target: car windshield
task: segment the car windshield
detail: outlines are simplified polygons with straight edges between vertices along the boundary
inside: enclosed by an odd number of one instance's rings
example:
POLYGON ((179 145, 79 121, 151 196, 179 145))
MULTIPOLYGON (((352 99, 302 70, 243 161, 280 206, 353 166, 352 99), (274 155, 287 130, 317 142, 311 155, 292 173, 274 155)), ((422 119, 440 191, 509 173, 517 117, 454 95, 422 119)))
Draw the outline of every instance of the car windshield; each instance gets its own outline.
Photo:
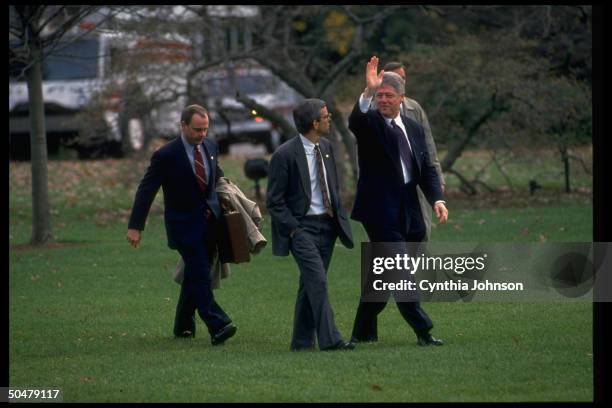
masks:
POLYGON ((268 77, 259 75, 251 75, 247 76, 240 76, 235 78, 235 87, 232 83, 230 78, 215 78, 207 80, 207 85, 208 91, 211 96, 233 96, 237 90, 238 91, 243 94, 250 95, 268 93, 274 92, 275 88, 275 83, 272 77, 268 77))

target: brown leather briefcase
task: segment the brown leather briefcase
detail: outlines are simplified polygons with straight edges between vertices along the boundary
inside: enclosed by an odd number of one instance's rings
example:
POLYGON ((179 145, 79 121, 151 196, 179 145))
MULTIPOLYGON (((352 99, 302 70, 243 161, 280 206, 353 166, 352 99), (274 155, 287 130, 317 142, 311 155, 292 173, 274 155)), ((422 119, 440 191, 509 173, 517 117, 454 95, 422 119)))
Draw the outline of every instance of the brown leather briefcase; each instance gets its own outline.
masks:
POLYGON ((239 212, 234 211, 224 212, 219 233, 218 240, 219 258, 222 263, 236 263, 249 262, 250 258, 248 238, 245 222, 239 212))

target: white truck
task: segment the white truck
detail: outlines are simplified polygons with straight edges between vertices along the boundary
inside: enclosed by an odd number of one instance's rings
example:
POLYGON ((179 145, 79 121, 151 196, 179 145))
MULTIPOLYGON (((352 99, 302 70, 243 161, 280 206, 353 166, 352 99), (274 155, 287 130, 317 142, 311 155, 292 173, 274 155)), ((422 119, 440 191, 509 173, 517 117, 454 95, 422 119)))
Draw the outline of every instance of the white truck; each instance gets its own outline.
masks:
MULTIPOLYGON (((68 36, 55 46, 54 51, 43 60, 43 95, 48 148, 50 153, 56 152, 60 145, 76 148, 81 158, 91 158, 103 156, 121 156, 128 150, 139 151, 143 146, 147 137, 169 137, 176 134, 181 101, 175 100, 172 107, 152 106, 149 100, 150 95, 162 81, 145 80, 146 85, 115 70, 116 62, 129 47, 146 47, 146 42, 129 39, 122 34, 106 33, 68 36)), ((9 157, 16 159, 29 159, 30 128, 27 85, 22 66, 11 65, 9 75, 9 157)), ((156 48, 170 47, 172 53, 183 51, 156 42, 156 48)))
MULTIPOLYGON (((189 87, 196 92, 191 98, 187 97, 187 74, 195 60, 189 40, 175 36, 154 40, 106 31, 66 38, 43 62, 43 95, 48 148, 51 154, 62 146, 75 148, 80 158, 92 158, 108 156, 120 157, 128 151, 139 151, 151 138, 173 138, 179 133, 180 113, 187 103, 199 103, 207 107, 211 117, 210 136, 217 140, 223 153, 227 153, 229 145, 240 142, 265 145, 267 152, 272 152, 287 136, 280 133, 271 122, 236 101, 236 92, 249 97, 258 103, 279 112, 292 124, 292 111, 301 96, 266 69, 251 61, 207 71, 193 78, 189 87)), ((28 159, 30 151, 28 93, 22 66, 10 66, 9 83, 9 157, 15 159, 28 159)))

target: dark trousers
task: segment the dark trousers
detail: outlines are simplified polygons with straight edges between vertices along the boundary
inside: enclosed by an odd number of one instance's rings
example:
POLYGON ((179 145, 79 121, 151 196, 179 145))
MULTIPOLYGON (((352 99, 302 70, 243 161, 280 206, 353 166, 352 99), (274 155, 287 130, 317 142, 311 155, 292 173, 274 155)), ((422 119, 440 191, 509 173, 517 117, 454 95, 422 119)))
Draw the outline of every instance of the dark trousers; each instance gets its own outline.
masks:
MULTIPOLYGON (((405 210, 404 215, 397 225, 387 226, 385 225, 362 223, 371 242, 420 242, 425 239, 426 231, 419 208, 411 211, 405 210)), ((377 329, 377 316, 387 305, 388 300, 380 302, 365 302, 362 297, 358 306, 354 323, 352 338, 362 341, 378 340, 377 329)), ((419 302, 404 302, 396 300, 396 304, 403 318, 417 334, 426 333, 433 327, 432 321, 427 314, 421 307, 419 302)), ((418 208, 418 201, 411 201, 416 203, 418 208)))
POLYGON ((210 334, 215 333, 231 322, 229 317, 215 301, 211 285, 209 255, 215 240, 217 222, 212 218, 206 221, 203 235, 201 240, 197 241, 192 244, 179 246, 178 250, 185 264, 184 273, 184 279, 182 283, 179 298, 177 303, 174 328, 174 334, 179 335, 186 330, 195 333, 195 310, 206 325, 210 334))
POLYGON ((328 296, 327 273, 337 235, 335 224, 331 218, 318 219, 309 217, 305 217, 291 239, 290 249, 300 271, 299 286, 295 306, 293 331, 291 343, 291 349, 313 348, 316 334, 320 350, 334 346, 341 342, 342 338, 335 325, 333 313, 328 296))

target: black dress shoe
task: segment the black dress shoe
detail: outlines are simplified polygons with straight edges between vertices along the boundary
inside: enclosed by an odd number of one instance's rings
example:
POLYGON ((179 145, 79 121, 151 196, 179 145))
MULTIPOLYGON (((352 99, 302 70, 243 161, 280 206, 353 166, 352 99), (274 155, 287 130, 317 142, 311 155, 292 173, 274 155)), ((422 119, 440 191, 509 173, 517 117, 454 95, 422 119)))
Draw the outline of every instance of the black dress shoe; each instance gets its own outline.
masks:
POLYGON ((442 340, 434 338, 431 334, 427 333, 426 334, 418 335, 417 338, 418 338, 417 343, 420 346, 440 346, 444 344, 442 340))
POLYGON ((354 350, 355 348, 355 344, 351 342, 346 342, 342 341, 337 344, 333 346, 323 349, 321 350, 324 351, 347 351, 354 350))
POLYGON ((185 331, 178 332, 174 334, 175 336, 175 338, 195 338, 195 331, 187 330, 183 330, 185 331))
POLYGON ((195 315, 185 317, 177 311, 174 324, 173 333, 176 338, 194 338, 196 333, 196 326, 195 315))
POLYGON ((230 323, 217 332, 211 336, 212 345, 217 345, 221 344, 236 334, 237 328, 236 326, 230 323))

